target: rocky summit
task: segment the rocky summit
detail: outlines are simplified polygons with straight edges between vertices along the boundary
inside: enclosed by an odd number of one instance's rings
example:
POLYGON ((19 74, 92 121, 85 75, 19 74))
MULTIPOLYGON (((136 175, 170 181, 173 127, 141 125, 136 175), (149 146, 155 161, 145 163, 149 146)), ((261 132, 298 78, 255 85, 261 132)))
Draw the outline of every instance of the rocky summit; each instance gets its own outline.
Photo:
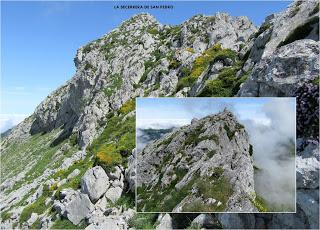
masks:
MULTIPOLYGON (((77 69, 74 76, 40 103, 32 115, 3 135, 1 141, 1 229, 48 229, 85 228, 90 229, 167 228, 184 228, 197 226, 201 228, 319 228, 319 150, 317 126, 319 121, 318 112, 319 70, 319 5, 317 1, 293 1, 284 11, 268 16, 259 28, 253 25, 247 17, 234 17, 222 12, 211 16, 197 15, 177 26, 162 25, 151 14, 138 14, 125 21, 115 29, 78 49, 74 61, 77 69), (298 96, 297 105, 301 112, 297 120, 297 213, 277 214, 192 214, 142 214, 134 212, 135 160, 135 97, 237 96, 298 96)), ((188 141, 187 135, 201 122, 205 123, 203 138, 196 146, 186 144, 175 159, 163 159, 171 162, 177 160, 170 168, 163 167, 163 178, 159 180, 146 176, 142 178, 153 186, 164 186, 177 179, 174 189, 181 189, 198 173, 200 178, 215 177, 214 183, 227 181, 229 197, 210 196, 213 209, 235 210, 255 208, 250 201, 254 200, 250 151, 245 131, 239 128, 230 140, 226 129, 222 127, 222 136, 218 138, 219 143, 229 142, 234 151, 227 152, 224 144, 220 146, 205 135, 215 134, 215 125, 206 120, 196 121, 175 137, 167 135, 161 140, 170 140, 171 144, 166 147, 170 151, 177 147, 174 141, 188 141), (217 164, 220 158, 227 162, 234 162, 233 168, 217 164), (232 157, 248 164, 240 167, 232 157), (202 161, 209 158, 200 168, 195 159, 202 161), (187 159, 192 161, 191 168, 185 168, 187 159), (246 195, 242 202, 237 203, 240 194, 246 195), (238 171, 239 180, 232 175, 238 171)), ((194 188, 193 200, 201 208, 202 201, 194 188)), ((155 142, 146 149, 153 148, 160 151, 167 145, 155 146, 155 142)), ((183 206, 171 205, 170 209, 188 209, 188 205, 183 206)), ((235 125, 230 119, 230 132, 234 131, 235 125)), ((186 198, 181 204, 192 202, 186 198)), ((146 170, 156 170, 153 165, 146 170)))
POLYGON ((253 154, 247 133, 243 125, 239 123, 231 112, 226 110, 220 113, 197 120, 195 118, 190 125, 178 128, 164 137, 146 146, 137 156, 137 201, 138 211, 159 212, 212 212, 216 211, 245 212, 251 212, 258 211, 254 204, 255 196, 254 185, 253 154))

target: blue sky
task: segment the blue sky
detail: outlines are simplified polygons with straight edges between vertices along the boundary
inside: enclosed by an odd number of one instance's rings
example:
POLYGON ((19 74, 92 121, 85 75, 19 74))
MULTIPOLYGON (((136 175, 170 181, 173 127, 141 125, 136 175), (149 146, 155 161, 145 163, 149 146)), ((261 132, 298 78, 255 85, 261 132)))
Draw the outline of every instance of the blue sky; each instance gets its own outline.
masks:
MULTIPOLYGON (((99 37, 116 27, 123 21, 135 14, 147 10, 115 10, 113 5, 126 4, 123 0, 119 3, 111 2, 5 2, 1 1, 1 104, 0 120, 2 124, 0 128, 3 132, 3 123, 8 121, 9 117, 15 117, 10 122, 14 124, 33 112, 36 106, 51 92, 73 76, 75 72, 73 59, 78 48, 99 37)), ((256 25, 260 25, 266 16, 284 9, 290 3, 286 1, 254 2, 250 1, 226 2, 164 2, 160 3, 174 5, 174 10, 148 10, 163 24, 178 24, 196 14, 202 13, 206 15, 212 15, 217 12, 227 12, 234 16, 247 15, 256 25)), ((144 2, 131 2, 131 4, 144 4, 144 2)), ((149 2, 148 4, 158 4, 155 2, 149 2)))
MULTIPOLYGON (((189 124, 192 118, 199 118, 222 111, 226 107, 236 115, 240 121, 245 121, 250 120, 256 124, 269 126, 271 123, 275 123, 278 117, 287 116, 287 120, 294 120, 295 112, 295 98, 137 98, 137 105, 136 109, 137 115, 137 127, 142 128, 165 128, 189 124)), ((294 123, 287 125, 293 127, 294 127, 294 123)))

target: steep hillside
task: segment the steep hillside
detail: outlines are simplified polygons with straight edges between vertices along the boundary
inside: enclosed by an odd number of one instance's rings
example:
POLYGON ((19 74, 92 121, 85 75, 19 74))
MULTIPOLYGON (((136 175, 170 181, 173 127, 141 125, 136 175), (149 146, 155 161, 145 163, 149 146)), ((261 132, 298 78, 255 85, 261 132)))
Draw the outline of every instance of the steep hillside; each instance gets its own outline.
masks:
POLYGON ((1 141, 1 228, 39 228, 43 229, 96 228, 126 229, 130 227, 139 228, 151 228, 157 226, 178 226, 183 222, 187 228, 193 219, 198 225, 219 226, 227 228, 318 228, 319 185, 318 181, 319 157, 316 125, 318 121, 318 98, 319 52, 317 32, 319 4, 315 1, 295 1, 283 12, 269 16, 258 30, 246 17, 234 17, 221 13, 211 16, 198 15, 177 26, 162 25, 150 14, 139 14, 124 22, 117 28, 98 39, 80 48, 74 60, 77 68, 75 76, 47 97, 36 109, 34 113, 6 134, 1 141), (222 214, 212 216, 160 215, 135 214, 133 196, 135 172, 134 168, 135 126, 134 98, 140 96, 158 97, 163 96, 183 97, 188 96, 291 96, 298 95, 298 108, 302 111, 298 118, 297 189, 297 213, 276 215, 222 214))
POLYGON ((252 147, 249 143, 249 139, 243 125, 238 122, 232 113, 226 110, 218 114, 206 117, 199 120, 194 119, 192 124, 179 128, 162 138, 146 146, 137 156, 137 201, 138 211, 161 212, 184 212, 237 211, 259 211, 254 207, 255 193, 254 188, 252 147))

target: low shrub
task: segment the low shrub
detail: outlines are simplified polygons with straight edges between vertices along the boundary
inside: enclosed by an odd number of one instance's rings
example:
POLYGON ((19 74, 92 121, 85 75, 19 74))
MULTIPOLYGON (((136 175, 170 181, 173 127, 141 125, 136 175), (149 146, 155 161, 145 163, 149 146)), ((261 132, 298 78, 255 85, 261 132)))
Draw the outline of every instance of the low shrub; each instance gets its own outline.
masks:
MULTIPOLYGON (((109 119, 105 128, 98 138, 93 141, 91 145, 86 149, 96 157, 95 164, 101 165, 106 170, 113 170, 114 166, 120 164, 125 165, 127 162, 127 156, 132 150, 135 146, 135 117, 130 117, 123 121, 123 115, 118 116, 114 116, 109 119)), ((125 110, 127 113, 128 111, 126 108, 125 110)), ((131 104, 130 108, 132 108, 132 104, 131 104)))
POLYGON ((230 141, 231 141, 234 136, 235 132, 235 130, 231 131, 228 125, 226 124, 225 123, 224 128, 225 130, 230 141))
POLYGON ((32 213, 34 213, 41 214, 45 212, 48 207, 45 204, 45 199, 48 197, 44 194, 38 198, 35 202, 25 207, 22 212, 20 216, 19 223, 21 224, 25 222, 30 218, 32 213))
POLYGON ((146 31, 149 33, 153 35, 155 35, 159 33, 158 29, 154 27, 155 28, 150 28, 146 31))
POLYGON ((268 207, 266 201, 261 197, 257 195, 256 194, 256 198, 253 200, 252 201, 252 202, 259 211, 260 212, 268 212, 268 207))
POLYGON ((75 225, 70 221, 66 218, 61 217, 60 219, 56 219, 51 227, 51 229, 84 229, 86 226, 85 222, 84 224, 83 222, 78 225, 75 225))
POLYGON ((83 52, 85 53, 89 53, 91 50, 91 45, 89 44, 87 45, 83 48, 83 52))
POLYGON ((179 79, 178 84, 177 82, 177 87, 176 91, 178 91, 186 87, 190 87, 197 79, 197 77, 189 76, 187 77, 186 77, 179 79))
POLYGON ((195 53, 194 49, 190 47, 187 47, 186 50, 187 51, 191 53, 195 53))
POLYGON ((188 76, 179 79, 177 86, 177 90, 175 91, 178 91, 185 87, 190 87, 198 78, 208 67, 211 62, 215 59, 218 54, 219 56, 219 52, 223 51, 224 52, 220 44, 215 44, 215 45, 207 50, 200 56, 196 58, 193 64, 193 66, 188 76))
POLYGON ((221 71, 216 79, 207 81, 205 86, 203 90, 197 95, 200 97, 210 97, 214 96, 219 97, 230 97, 236 95, 239 90, 242 83, 246 81, 251 72, 244 74, 241 78, 237 78, 236 75, 238 68, 236 67, 229 67, 222 70, 221 71))
POLYGON ((210 158, 214 156, 212 155, 214 155, 218 152, 216 150, 212 150, 208 152, 207 151, 207 156, 210 158))
POLYGON ((130 228, 139 229, 153 229, 155 228, 154 223, 155 223, 157 218, 157 214, 153 213, 136 213, 129 221, 129 226, 130 228))
POLYGON ((96 163, 104 168, 108 168, 107 169, 111 168, 116 165, 121 164, 122 160, 122 156, 121 155, 117 150, 117 149, 114 145, 110 144, 105 147, 100 149, 96 154, 96 163))
POLYGON ((179 60, 174 59, 170 61, 169 65, 169 69, 177 69, 181 64, 181 62, 177 61, 179 60))
POLYGON ((122 105, 119 111, 120 113, 125 115, 134 110, 135 110, 135 99, 130 99, 132 100, 129 100, 122 105))

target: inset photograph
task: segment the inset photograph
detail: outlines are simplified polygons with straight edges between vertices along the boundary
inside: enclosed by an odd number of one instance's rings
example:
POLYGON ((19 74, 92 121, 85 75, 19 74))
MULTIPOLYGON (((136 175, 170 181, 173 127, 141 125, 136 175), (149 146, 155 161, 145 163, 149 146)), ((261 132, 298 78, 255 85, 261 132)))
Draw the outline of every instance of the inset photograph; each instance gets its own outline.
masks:
POLYGON ((137 139, 136 176, 136 207, 138 212, 236 212, 295 212, 296 193, 295 186, 295 98, 136 98, 136 135, 137 139))

